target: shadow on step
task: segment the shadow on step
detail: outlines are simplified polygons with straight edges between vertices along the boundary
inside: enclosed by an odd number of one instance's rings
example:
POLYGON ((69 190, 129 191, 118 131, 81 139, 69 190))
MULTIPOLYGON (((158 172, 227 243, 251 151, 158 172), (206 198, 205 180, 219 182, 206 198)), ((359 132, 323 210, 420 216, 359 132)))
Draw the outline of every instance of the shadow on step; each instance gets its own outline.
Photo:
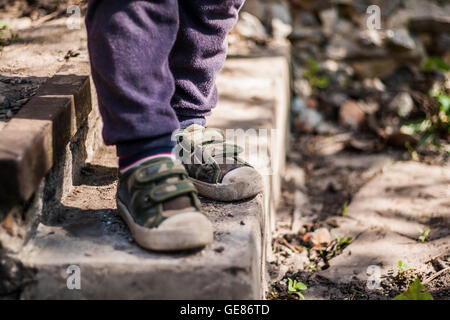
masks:
POLYGON ((88 163, 81 169, 81 173, 77 181, 76 185, 101 186, 106 186, 111 184, 118 180, 118 172, 117 168, 91 164, 92 163, 88 163))
POLYGON ((115 209, 100 209, 96 210, 79 208, 62 205, 54 212, 54 219, 46 223, 39 235, 39 240, 34 242, 34 246, 40 246, 52 252, 58 252, 62 255, 67 254, 63 251, 71 247, 71 254, 82 256, 90 256, 99 255, 104 257, 113 254, 130 254, 136 257, 157 259, 170 257, 176 259, 194 255, 203 250, 189 250, 175 253, 171 252, 166 253, 162 252, 151 252, 141 248, 134 242, 128 229, 115 209))

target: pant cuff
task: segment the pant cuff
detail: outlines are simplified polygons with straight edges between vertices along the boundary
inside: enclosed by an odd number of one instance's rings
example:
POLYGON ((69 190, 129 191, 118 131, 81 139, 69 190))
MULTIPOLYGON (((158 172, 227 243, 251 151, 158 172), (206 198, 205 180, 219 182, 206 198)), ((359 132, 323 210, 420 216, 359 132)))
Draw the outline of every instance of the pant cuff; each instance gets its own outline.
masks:
POLYGON ((180 124, 180 128, 183 129, 187 128, 188 127, 193 124, 198 124, 204 126, 205 126, 206 122, 206 120, 204 116, 188 116, 178 115, 178 119, 180 124))
POLYGON ((155 149, 164 148, 173 148, 176 144, 175 138, 172 139, 172 134, 168 134, 170 135, 165 135, 149 139, 142 139, 131 141, 122 142, 117 144, 116 147, 117 156, 121 157, 139 154, 146 151, 155 149))

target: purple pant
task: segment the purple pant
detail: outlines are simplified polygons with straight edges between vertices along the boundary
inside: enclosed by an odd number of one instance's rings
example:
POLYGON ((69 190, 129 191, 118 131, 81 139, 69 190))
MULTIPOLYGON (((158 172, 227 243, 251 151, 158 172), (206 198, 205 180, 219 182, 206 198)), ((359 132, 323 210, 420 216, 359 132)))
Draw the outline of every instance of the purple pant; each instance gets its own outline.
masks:
POLYGON ((147 1, 125 0, 90 0, 86 22, 88 34, 88 44, 91 62, 92 74, 98 95, 100 111, 104 122, 103 135, 106 145, 117 145, 117 154, 121 156, 136 154, 147 150, 173 146, 171 135, 173 131, 192 122, 204 122, 204 118, 217 103, 217 90, 215 86, 215 76, 222 67, 226 57, 226 36, 237 20, 239 10, 245 0, 155 0, 147 1))

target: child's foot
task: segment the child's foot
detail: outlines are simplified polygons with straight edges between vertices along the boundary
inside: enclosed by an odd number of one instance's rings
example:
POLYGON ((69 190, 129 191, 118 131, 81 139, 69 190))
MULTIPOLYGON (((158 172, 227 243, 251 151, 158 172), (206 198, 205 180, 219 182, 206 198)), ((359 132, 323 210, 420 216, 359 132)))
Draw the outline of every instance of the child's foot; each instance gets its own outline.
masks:
POLYGON ((120 176, 117 197, 118 211, 128 226, 136 242, 141 246, 147 249, 162 251, 168 251, 190 249, 202 247, 212 242, 213 238, 213 231, 212 224, 205 215, 201 213, 200 203, 197 197, 197 191, 194 186, 187 178, 187 173, 184 167, 170 158, 159 158, 147 161, 135 168, 129 170, 120 176))
POLYGON ((227 144, 225 143, 223 134, 218 129, 206 128, 200 125, 193 124, 181 132, 178 136, 179 146, 190 154, 190 163, 183 161, 184 165, 188 172, 190 178, 197 188, 200 195, 216 200, 223 201, 235 201, 251 197, 263 191, 263 184, 262 177, 255 168, 238 157, 242 150, 239 146, 227 144))

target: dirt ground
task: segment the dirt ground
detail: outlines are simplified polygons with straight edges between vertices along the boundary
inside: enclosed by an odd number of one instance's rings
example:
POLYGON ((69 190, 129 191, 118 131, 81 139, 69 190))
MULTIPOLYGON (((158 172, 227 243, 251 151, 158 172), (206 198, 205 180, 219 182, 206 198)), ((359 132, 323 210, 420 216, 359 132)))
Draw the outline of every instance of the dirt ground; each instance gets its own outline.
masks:
MULTIPOLYGON (((347 281, 339 281, 345 274, 341 264, 333 264, 333 259, 344 261, 354 259, 364 265, 365 248, 361 245, 363 253, 353 250, 360 240, 359 234, 348 242, 344 241, 346 234, 341 234, 340 240, 334 237, 339 233, 343 217, 352 209, 354 196, 367 184, 395 163, 407 163, 410 157, 407 152, 394 149, 372 154, 338 148, 334 145, 326 150, 325 146, 336 140, 328 136, 312 135, 295 135, 292 140, 292 149, 288 157, 289 163, 283 189, 283 204, 279 211, 276 232, 273 243, 274 255, 270 270, 271 286, 267 299, 299 299, 297 295, 288 292, 288 279, 300 281, 309 288, 303 292, 306 299, 391 299, 406 290, 411 282, 417 277, 426 282, 426 287, 435 299, 449 299, 450 273, 448 269, 450 265, 449 236, 448 199, 441 202, 442 207, 436 208, 436 216, 427 223, 432 230, 426 241, 437 248, 438 254, 428 259, 419 258, 419 262, 406 266, 404 273, 398 265, 384 266, 380 281, 380 289, 370 290, 367 285, 368 274, 362 277, 352 277, 347 281), (316 246, 307 235, 315 235, 314 230, 320 234, 324 243, 316 246)), ((412 231, 411 243, 419 252, 416 256, 426 256, 430 249, 417 240, 418 231, 412 231)), ((402 193, 413 202, 416 194, 400 188, 395 193, 402 193)), ((445 159, 434 166, 448 168, 445 159)), ((410 261, 415 253, 411 252, 403 261, 410 261)), ((442 185, 448 195, 449 181, 442 185)), ((393 240, 399 243, 407 238, 393 240)), ((380 227, 380 233, 386 228, 380 227)), ((359 196, 355 202, 361 201, 359 196)), ((362 229, 365 224, 363 218, 362 229)), ((403 253, 400 249, 398 255, 403 253)))

